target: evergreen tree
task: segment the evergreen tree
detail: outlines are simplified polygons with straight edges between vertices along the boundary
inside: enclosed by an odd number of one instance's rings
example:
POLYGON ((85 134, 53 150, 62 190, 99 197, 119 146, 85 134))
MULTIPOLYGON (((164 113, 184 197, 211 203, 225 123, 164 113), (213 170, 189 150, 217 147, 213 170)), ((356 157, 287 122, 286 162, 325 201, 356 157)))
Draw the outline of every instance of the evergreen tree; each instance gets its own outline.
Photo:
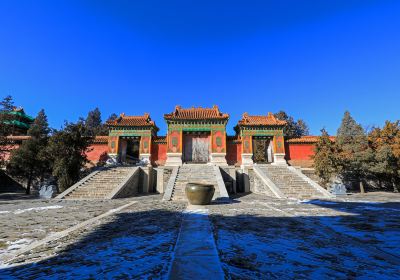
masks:
POLYGON ((331 182, 334 177, 340 173, 340 166, 338 163, 337 152, 337 148, 334 142, 332 142, 326 130, 322 128, 321 133, 322 133, 316 145, 314 158, 314 167, 317 175, 321 178, 323 183, 326 185, 331 182))
POLYGON ((370 167, 371 171, 380 182, 384 181, 392 185, 394 191, 398 193, 398 186, 400 182, 400 126, 399 121, 393 122, 386 121, 385 125, 382 129, 376 128, 371 131, 369 138, 371 146, 374 151, 374 160, 370 167))
POLYGON ((7 95, 0 103, 0 112, 8 112, 12 111, 14 107, 14 103, 13 99, 11 95, 7 95))
POLYGON ((71 186, 79 180, 80 170, 88 162, 87 160, 86 153, 93 138, 85 136, 88 135, 84 124, 80 122, 76 124, 72 123, 66 123, 64 128, 60 131, 56 131, 51 138, 48 147, 48 151, 52 156, 53 170, 53 174, 57 179, 60 191, 63 191, 71 186))
POLYGON ((364 193, 364 181, 369 177, 369 165, 371 160, 372 154, 371 150, 369 149, 367 136, 361 125, 354 120, 348 111, 346 111, 342 120, 342 122, 337 134, 337 140, 339 161, 341 168, 341 174, 344 182, 349 183, 358 182, 360 187, 360 191, 364 193))
POLYGON ((116 120, 118 118, 117 114, 113 113, 112 113, 107 120, 107 122, 111 122, 116 120))
POLYGON ((4 167, 5 160, 5 156, 9 153, 9 149, 8 147, 10 143, 10 142, 7 137, 11 133, 10 126, 6 124, 6 121, 8 121, 10 117, 7 113, 11 112, 12 111, 14 107, 14 103, 12 98, 9 94, 0 103, 0 169, 3 165, 4 167))
POLYGON ((28 131, 29 139, 24 141, 18 149, 12 151, 11 158, 7 168, 9 173, 17 177, 25 179, 27 182, 26 194, 30 194, 32 184, 34 180, 39 180, 43 181, 45 174, 49 173, 50 169, 50 164, 49 157, 46 152, 46 149, 48 142, 50 130, 48 124, 47 117, 43 109, 38 114, 34 122, 28 131))
POLYGON ((274 114, 274 115, 277 119, 286 121, 288 123, 287 124, 284 129, 284 135, 289 138, 294 138, 309 135, 309 130, 307 125, 304 121, 300 119, 296 121, 293 117, 288 115, 287 113, 283 111, 279 111, 279 112, 274 114))
POLYGON ((99 109, 99 108, 96 107, 95 109, 89 112, 85 122, 87 133, 90 136, 104 135, 108 135, 108 129, 105 124, 102 123, 101 113, 99 109))
POLYGON ((304 136, 309 135, 309 128, 307 124, 306 124, 304 120, 300 119, 298 119, 296 123, 297 133, 297 135, 304 136))

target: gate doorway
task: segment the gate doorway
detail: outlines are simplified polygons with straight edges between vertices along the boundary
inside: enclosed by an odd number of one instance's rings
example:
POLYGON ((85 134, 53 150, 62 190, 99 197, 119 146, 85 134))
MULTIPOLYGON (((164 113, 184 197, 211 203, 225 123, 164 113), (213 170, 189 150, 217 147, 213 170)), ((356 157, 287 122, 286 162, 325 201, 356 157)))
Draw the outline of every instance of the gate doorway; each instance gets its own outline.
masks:
POLYGON ((209 162, 210 148, 210 133, 200 133, 184 133, 184 145, 183 158, 184 162, 189 163, 205 163, 209 162))
POLYGON ((273 143, 272 137, 253 137, 253 161, 256 163, 272 163, 273 161, 272 143, 273 143))
POLYGON ((122 163, 133 164, 135 164, 139 162, 140 153, 139 148, 140 150, 140 137, 121 137, 121 150, 120 159, 122 163))

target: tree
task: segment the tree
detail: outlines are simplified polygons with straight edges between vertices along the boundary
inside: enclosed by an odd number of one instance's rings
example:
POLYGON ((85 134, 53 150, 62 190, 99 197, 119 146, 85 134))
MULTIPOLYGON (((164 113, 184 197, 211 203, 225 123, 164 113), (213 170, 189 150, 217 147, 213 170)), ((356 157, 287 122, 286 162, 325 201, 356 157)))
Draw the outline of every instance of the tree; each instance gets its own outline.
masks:
POLYGON ((0 103, 0 167, 4 166, 5 161, 5 157, 9 152, 9 145, 11 144, 8 138, 6 137, 11 134, 10 126, 6 124, 10 117, 8 113, 12 111, 14 107, 14 103, 12 97, 8 94, 0 103))
POLYGON ((288 115, 287 113, 283 111, 279 111, 279 112, 274 114, 274 115, 277 119, 286 121, 288 123, 287 124, 284 129, 284 135, 289 138, 295 138, 307 135, 309 135, 309 129, 306 123, 301 119, 295 121, 293 117, 288 115))
POLYGON ((106 125, 102 123, 101 113, 99 109, 99 108, 96 107, 95 109, 89 112, 85 121, 85 125, 87 130, 87 134, 90 136, 104 135, 108 135, 108 129, 106 125))
POLYGON ((49 142, 48 149, 47 149, 52 158, 53 176, 57 177, 58 185, 61 191, 63 191, 78 181, 81 169, 88 161, 86 155, 89 146, 93 138, 87 136, 87 131, 85 125, 80 122, 76 123, 66 123, 63 129, 54 133, 49 142))
POLYGON ((337 148, 334 142, 331 140, 329 135, 325 129, 321 129, 321 136, 316 144, 315 150, 314 161, 314 167, 317 175, 321 178, 323 183, 326 185, 331 181, 331 179, 340 173, 340 166, 338 163, 337 152, 337 148))
POLYGON ((38 114, 34 122, 28 131, 29 139, 24 141, 20 147, 12 151, 11 158, 9 163, 7 169, 10 174, 23 179, 27 181, 26 193, 30 195, 32 184, 34 180, 39 180, 43 181, 46 173, 49 173, 50 167, 49 157, 46 152, 46 148, 48 143, 50 130, 48 124, 47 117, 43 109, 38 114))
POLYGON ((372 173, 381 181, 386 181, 392 185, 394 192, 398 192, 398 185, 400 181, 400 126, 399 121, 395 122, 386 121, 385 125, 382 129, 378 128, 374 128, 369 135, 370 144, 374 152, 374 160, 370 168, 372 173))
POLYGON ((359 182, 360 191, 364 193, 364 181, 370 176, 369 165, 373 156, 372 150, 369 148, 367 135, 361 125, 356 122, 348 111, 346 111, 342 120, 341 126, 339 128, 337 134, 337 139, 339 162, 341 171, 341 175, 345 183, 359 182))
POLYGON ((14 108, 14 103, 13 99, 11 95, 7 95, 0 103, 0 111, 3 112, 9 112, 13 110, 14 108))
POLYGON ((107 120, 107 122, 111 122, 116 120, 118 117, 115 113, 112 113, 107 120))

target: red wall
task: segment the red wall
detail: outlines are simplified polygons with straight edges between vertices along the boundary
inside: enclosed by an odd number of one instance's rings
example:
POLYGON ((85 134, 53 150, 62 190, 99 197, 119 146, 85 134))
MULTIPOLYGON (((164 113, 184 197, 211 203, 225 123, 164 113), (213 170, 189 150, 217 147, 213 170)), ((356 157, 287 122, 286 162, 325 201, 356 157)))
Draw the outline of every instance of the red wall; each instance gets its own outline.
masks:
POLYGON ((103 161, 107 159, 108 146, 107 143, 103 143, 105 144, 94 144, 89 147, 89 152, 86 153, 88 160, 94 163, 96 163, 100 161, 103 161))
POLYGON ((242 152, 241 147, 241 143, 227 141, 227 153, 226 158, 228 165, 240 165, 241 163, 241 158, 242 152))
POLYGON ((4 147, 3 145, 2 150, 3 148, 6 152, 4 154, 4 160, 7 161, 10 159, 11 153, 14 150, 19 148, 21 146, 18 144, 12 144, 14 145, 9 145, 4 147))
POLYGON ((166 161, 167 157, 167 144, 165 143, 154 143, 153 141, 151 151, 151 160, 153 165, 164 165, 166 161))
POLYGON ((287 160, 312 160, 311 156, 312 157, 315 153, 314 151, 315 147, 315 144, 309 143, 305 144, 293 143, 285 143, 286 157, 287 160))

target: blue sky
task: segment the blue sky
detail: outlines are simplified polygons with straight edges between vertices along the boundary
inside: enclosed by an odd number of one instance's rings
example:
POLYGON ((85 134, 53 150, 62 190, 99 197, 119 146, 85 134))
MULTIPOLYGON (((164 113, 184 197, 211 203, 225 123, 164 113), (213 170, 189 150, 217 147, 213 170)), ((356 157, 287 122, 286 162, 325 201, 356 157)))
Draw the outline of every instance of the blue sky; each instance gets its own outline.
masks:
POLYGON ((349 110, 357 120, 365 126, 380 125, 387 119, 399 120, 400 87, 400 1, 371 0, 237 1, 233 0, 207 1, 164 1, 104 0, 14 1, 0 0, 0 98, 9 94, 33 116, 44 107, 52 127, 59 128, 64 120, 75 121, 98 105, 105 119, 111 112, 135 115, 149 112, 164 134, 166 128, 162 116, 173 110, 175 105, 190 106, 211 106, 215 104, 231 115, 228 132, 233 133, 232 128, 243 113, 262 114, 284 110, 296 118, 303 118, 309 125, 314 135, 324 126, 331 134, 335 134, 345 110, 349 110))

